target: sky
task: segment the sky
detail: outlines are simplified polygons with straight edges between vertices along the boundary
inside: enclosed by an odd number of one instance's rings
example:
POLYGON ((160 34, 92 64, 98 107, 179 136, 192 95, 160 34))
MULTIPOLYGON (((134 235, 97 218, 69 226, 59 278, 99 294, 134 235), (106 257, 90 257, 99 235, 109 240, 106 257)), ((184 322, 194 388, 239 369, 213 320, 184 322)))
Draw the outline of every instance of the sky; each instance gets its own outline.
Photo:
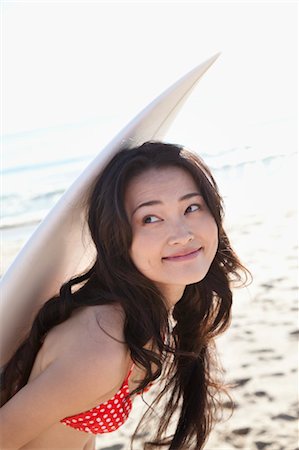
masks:
POLYGON ((212 2, 179 2, 47 1, 3 1, 1 8, 1 50, 2 135, 10 135, 26 131, 86 123, 112 117, 120 123, 134 115, 165 88, 194 67, 217 52, 222 55, 201 81, 185 109, 185 118, 192 120, 190 112, 197 108, 196 121, 210 132, 219 129, 222 139, 233 136, 237 142, 240 133, 257 124, 279 122, 296 118, 296 103, 298 46, 297 35, 298 7, 296 2, 212 2))

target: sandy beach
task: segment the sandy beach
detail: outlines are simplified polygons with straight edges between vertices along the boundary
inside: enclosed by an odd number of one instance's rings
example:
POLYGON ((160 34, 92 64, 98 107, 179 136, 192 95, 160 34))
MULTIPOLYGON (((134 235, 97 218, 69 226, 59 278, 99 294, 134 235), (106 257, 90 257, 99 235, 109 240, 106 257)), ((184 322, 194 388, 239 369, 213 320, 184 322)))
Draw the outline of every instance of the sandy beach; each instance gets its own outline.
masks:
MULTIPOLYGON (((226 372, 225 381, 234 385, 230 392, 235 406, 233 415, 227 420, 216 425, 206 446, 206 450, 231 450, 235 449, 256 450, 298 450, 298 355, 298 314, 296 213, 295 209, 289 206, 279 210, 279 216, 274 211, 248 215, 242 214, 231 217, 227 227, 233 245, 253 275, 253 282, 247 289, 234 289, 234 299, 231 325, 228 331, 217 340, 222 362, 226 372)), ((144 406, 141 400, 136 399, 132 415, 124 426, 114 433, 97 437, 97 450, 128 450, 132 433, 139 419, 144 406)), ((15 228, 3 230, 2 234, 3 248, 2 271, 6 268, 35 227, 15 228)), ((142 450, 142 435, 136 443, 136 450, 142 450)))

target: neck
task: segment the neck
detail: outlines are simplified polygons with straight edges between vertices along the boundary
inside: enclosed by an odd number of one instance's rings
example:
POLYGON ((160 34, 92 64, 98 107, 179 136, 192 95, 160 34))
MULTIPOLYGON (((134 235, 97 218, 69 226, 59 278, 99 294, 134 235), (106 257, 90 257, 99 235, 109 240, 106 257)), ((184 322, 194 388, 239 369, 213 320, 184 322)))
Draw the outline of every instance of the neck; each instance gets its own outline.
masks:
POLYGON ((156 284, 163 295, 167 303, 167 307, 169 311, 171 314, 176 304, 181 298, 183 295, 185 288, 185 286, 177 285, 172 285, 156 284))

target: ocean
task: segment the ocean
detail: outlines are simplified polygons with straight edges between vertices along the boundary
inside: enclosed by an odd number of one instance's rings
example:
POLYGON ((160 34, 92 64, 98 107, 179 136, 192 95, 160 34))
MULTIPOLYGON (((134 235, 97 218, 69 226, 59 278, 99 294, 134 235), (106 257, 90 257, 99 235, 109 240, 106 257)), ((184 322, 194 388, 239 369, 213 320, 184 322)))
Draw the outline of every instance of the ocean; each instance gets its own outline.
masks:
MULTIPOLYGON (((55 204, 66 190, 109 140, 108 133, 99 137, 99 130, 113 128, 108 118, 104 124, 95 122, 71 125, 4 136, 2 140, 1 188, 1 211, 0 230, 10 228, 38 224, 55 204)), ((211 169, 226 203, 227 210, 231 206, 231 214, 253 214, 272 205, 276 212, 282 197, 291 205, 296 201, 297 183, 296 165, 297 157, 296 152, 295 123, 292 119, 277 123, 259 124, 254 129, 254 133, 240 145, 232 147, 219 147, 209 151, 199 151, 200 155, 211 169)), ((170 142, 175 142, 177 137, 173 132, 168 137, 170 142)), ((198 136, 194 136, 195 143, 198 136)))

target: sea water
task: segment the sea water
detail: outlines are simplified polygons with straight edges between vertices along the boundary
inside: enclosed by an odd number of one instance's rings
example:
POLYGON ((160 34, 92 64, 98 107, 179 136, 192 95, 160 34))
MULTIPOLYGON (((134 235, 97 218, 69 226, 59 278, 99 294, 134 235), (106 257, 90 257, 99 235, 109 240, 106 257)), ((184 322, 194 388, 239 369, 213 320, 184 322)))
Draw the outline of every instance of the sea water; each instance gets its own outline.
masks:
MULTIPOLYGON (((96 122, 64 126, 45 130, 39 130, 2 137, 1 192, 1 214, 0 229, 7 229, 18 226, 37 225, 55 204, 66 190, 109 140, 107 130, 114 127, 107 119, 101 123, 96 122)), ((244 141, 236 146, 218 146, 207 150, 200 148, 198 152, 210 168, 218 184, 230 214, 255 213, 266 209, 278 211, 282 202, 293 206, 296 202, 297 183, 296 162, 296 144, 294 119, 277 123, 259 124, 251 135, 244 137, 244 141)), ((184 143, 177 141, 179 133, 171 132, 168 141, 184 143)), ((193 142, 201 141, 194 131, 193 142)), ((195 144, 193 150, 198 151, 195 144)))

